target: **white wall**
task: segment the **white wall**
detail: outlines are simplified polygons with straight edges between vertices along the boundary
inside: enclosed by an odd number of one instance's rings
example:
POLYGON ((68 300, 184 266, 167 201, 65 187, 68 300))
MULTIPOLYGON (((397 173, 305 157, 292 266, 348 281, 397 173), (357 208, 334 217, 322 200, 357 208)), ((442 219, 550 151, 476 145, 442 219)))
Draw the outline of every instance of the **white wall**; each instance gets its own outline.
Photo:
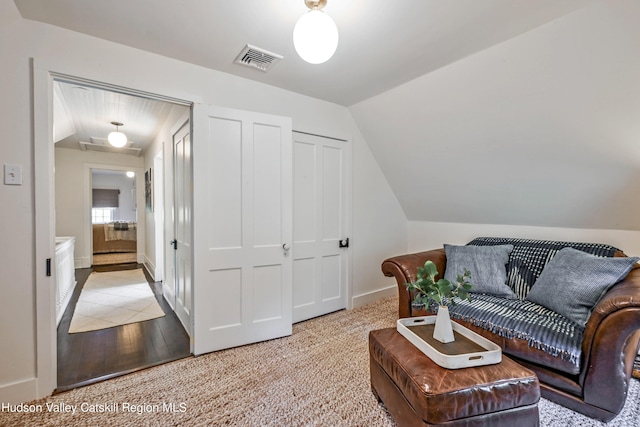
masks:
POLYGON ((354 306, 365 304, 384 296, 397 295, 395 279, 384 277, 381 271, 381 263, 388 257, 407 252, 407 222, 397 220, 405 217, 404 213, 359 130, 355 127, 354 131, 353 170, 353 190, 354 194, 353 215, 353 239, 349 242, 353 248, 353 302, 354 306))
MULTIPOLYGON (((44 384, 38 384, 36 370, 36 270, 39 282, 47 280, 40 265, 45 259, 34 260, 35 222, 37 217, 42 220, 43 212, 35 212, 33 98, 32 61, 34 57, 37 66, 62 73, 198 102, 292 117, 294 129, 350 139, 354 145, 353 248, 353 281, 354 297, 384 288, 387 282, 380 280, 379 263, 386 252, 395 252, 397 248, 406 247, 405 218, 368 149, 366 141, 357 131, 347 108, 269 86, 120 45, 32 21, 1 19, 0 33, 1 81, 0 126, 4 133, 0 154, 3 163, 23 165, 24 179, 22 186, 0 185, 0 204, 6 207, 0 226, 0 235, 13 245, 0 245, 0 292, 8 303, 0 312, 0 324, 14 326, 0 329, 0 338, 3 350, 0 354, 0 401, 7 402, 25 401, 50 392, 44 384)), ((5 1, 0 8, 9 8, 14 15, 12 2, 5 1)))
POLYGON ((352 113, 403 208, 409 220, 487 224, 534 225, 544 227, 629 230, 640 230, 640 198, 637 193, 640 177, 640 54, 640 2, 636 0, 593 1, 579 10, 519 36, 474 54, 351 107, 352 113))
POLYGON ((408 228, 408 251, 412 253, 437 248, 442 248, 443 244, 463 245, 477 237, 506 237, 577 242, 603 243, 619 248, 629 256, 640 256, 640 231, 632 231, 597 229, 558 228, 551 227, 519 226, 484 224, 469 224, 438 222, 409 221, 408 228))
MULTIPOLYGON (((118 154, 93 152, 61 148, 55 148, 55 155, 56 223, 56 234, 60 236, 72 236, 76 238, 74 255, 76 268, 86 268, 91 266, 91 252, 89 233, 91 228, 90 221, 90 213, 87 209, 89 201, 84 199, 88 194, 89 183, 87 173, 87 166, 103 166, 107 169, 116 166, 136 168, 142 171, 143 165, 143 158, 118 154)), ((129 201, 126 194, 121 194, 121 200, 129 201)))

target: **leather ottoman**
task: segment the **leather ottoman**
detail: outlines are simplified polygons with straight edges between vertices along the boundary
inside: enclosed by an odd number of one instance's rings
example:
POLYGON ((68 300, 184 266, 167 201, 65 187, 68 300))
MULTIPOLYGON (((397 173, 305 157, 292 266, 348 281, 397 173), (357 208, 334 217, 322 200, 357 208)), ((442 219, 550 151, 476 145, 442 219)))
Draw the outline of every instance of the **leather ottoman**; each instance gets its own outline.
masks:
POLYGON ((372 391, 385 406, 399 426, 492 426, 514 426, 523 427, 539 425, 538 404, 540 393, 538 379, 534 373, 502 355, 502 360, 499 364, 453 370, 446 369, 439 366, 407 340, 393 328, 370 331, 369 340, 371 383, 372 391))

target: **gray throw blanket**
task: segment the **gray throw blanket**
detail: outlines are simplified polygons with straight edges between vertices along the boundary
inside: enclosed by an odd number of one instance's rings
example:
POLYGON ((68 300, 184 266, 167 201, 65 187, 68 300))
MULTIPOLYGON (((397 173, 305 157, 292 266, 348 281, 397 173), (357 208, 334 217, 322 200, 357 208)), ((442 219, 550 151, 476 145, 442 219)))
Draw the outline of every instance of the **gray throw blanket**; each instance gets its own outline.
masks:
POLYGON ((572 374, 580 373, 581 346, 584 328, 559 314, 532 302, 513 299, 509 299, 483 294, 472 294, 472 302, 456 299, 457 304, 449 309, 451 318, 463 320, 507 339, 517 338, 527 341, 529 346, 539 349, 555 357, 559 357, 573 365, 572 374))

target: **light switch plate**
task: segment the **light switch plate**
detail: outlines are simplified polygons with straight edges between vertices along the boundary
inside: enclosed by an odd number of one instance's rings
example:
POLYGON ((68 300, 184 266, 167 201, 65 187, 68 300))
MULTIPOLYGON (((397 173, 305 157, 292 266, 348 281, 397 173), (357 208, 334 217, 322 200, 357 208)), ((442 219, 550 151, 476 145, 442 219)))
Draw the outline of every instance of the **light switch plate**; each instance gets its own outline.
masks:
POLYGON ((4 185, 22 185, 22 169, 21 165, 14 165, 4 164, 4 185))

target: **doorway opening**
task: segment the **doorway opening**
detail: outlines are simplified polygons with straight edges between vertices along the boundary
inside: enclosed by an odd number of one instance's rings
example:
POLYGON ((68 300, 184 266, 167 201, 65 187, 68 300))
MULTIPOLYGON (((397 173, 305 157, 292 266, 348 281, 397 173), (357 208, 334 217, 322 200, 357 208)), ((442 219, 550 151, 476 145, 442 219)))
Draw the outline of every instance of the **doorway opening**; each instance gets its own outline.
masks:
POLYGON ((100 266, 138 263, 137 232, 138 225, 137 221, 136 184, 136 172, 132 170, 127 171, 97 168, 91 168, 91 229, 89 233, 92 243, 89 253, 92 257, 91 266, 100 266))
MULTIPOLYGON (((188 356, 191 352, 189 335, 163 295, 163 288, 173 286, 173 269, 165 261, 165 248, 173 237, 167 231, 165 210, 173 210, 172 202, 173 174, 172 155, 172 136, 190 115, 190 106, 114 88, 65 79, 53 78, 53 132, 55 172, 55 236, 71 236, 75 240, 73 285, 69 286, 65 303, 57 305, 57 391, 66 390, 188 356), (76 333, 68 332, 74 316, 78 310, 83 290, 91 277, 101 273, 138 270, 163 313, 161 317, 76 333), (124 147, 115 148, 108 141, 107 135, 115 129, 111 122, 120 123, 119 131, 125 133, 127 141, 124 147)), ((116 306, 112 318, 121 317, 125 309, 116 306)))

